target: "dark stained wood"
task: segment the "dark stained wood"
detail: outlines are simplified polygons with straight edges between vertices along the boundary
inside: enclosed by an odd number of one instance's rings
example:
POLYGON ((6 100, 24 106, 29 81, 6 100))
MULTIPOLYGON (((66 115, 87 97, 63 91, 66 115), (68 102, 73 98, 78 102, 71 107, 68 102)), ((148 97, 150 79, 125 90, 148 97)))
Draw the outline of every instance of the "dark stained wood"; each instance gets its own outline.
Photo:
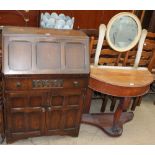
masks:
MULTIPOLYGON (((31 10, 27 11, 21 10, 0 10, 0 25, 4 25, 21 26, 28 26, 39 27, 40 19, 40 14, 43 12, 47 12, 52 13, 50 12, 64 13, 65 15, 74 16, 76 20, 75 21, 74 29, 98 29, 98 26, 102 23, 107 24, 111 17, 112 17, 116 14, 123 11, 127 11, 135 13, 140 19, 142 18, 141 15, 142 10, 137 10, 139 11, 133 10, 135 11, 129 10, 31 10)), ((150 31, 154 32, 154 12, 150 10, 149 11, 145 11, 144 15, 144 19, 142 24, 145 29, 146 27, 150 31)))
POLYGON ((2 58, 2 50, 1 52, 2 46, 2 28, 0 28, 0 55, 2 58))
POLYGON ((2 98, 0 101, 0 142, 1 144, 4 140, 4 136, 5 138, 4 133, 4 124, 3 111, 2 98))
POLYGON ((82 108, 85 110, 82 112, 86 113, 89 113, 91 104, 90 105, 91 101, 93 92, 92 89, 88 88, 86 94, 85 101, 85 105, 84 106, 86 107, 82 108))
MULTIPOLYGON (((75 17, 75 23, 74 28, 77 29, 97 29, 101 23, 107 24, 110 19, 116 14, 123 11, 124 10, 31 10, 27 11, 21 10, 1 10, 0 13, 0 25, 20 26, 24 26, 39 27, 40 19, 40 14, 46 12, 53 13, 51 12, 63 13, 72 17, 75 17)), ((128 11, 130 10, 126 10, 124 11, 128 11)))
POLYGON ((133 103, 131 109, 133 112, 135 110, 136 106, 140 106, 141 100, 142 100, 142 96, 138 97, 137 97, 133 99, 133 103))
POLYGON ((37 11, 31 10, 32 11, 16 10, 0 10, 0 25, 7 26, 5 25, 12 26, 26 26, 37 27, 39 23, 39 11, 35 10, 37 11))
POLYGON ((16 73, 8 74, 3 70, 3 101, 5 101, 4 106, 5 130, 6 142, 11 143, 19 139, 38 136, 57 135, 68 135, 76 137, 78 136, 83 108, 85 104, 85 96, 88 85, 89 69, 88 48, 88 37, 82 32, 73 30, 69 31, 55 30, 36 28, 14 27, 3 27, 3 40, 5 48, 3 50, 4 55, 10 53, 9 49, 16 53, 11 56, 3 57, 4 64, 3 65, 3 69, 5 68, 5 63, 8 63, 8 59, 14 61, 16 67, 10 70, 16 70, 16 73), (52 73, 45 68, 38 68, 36 73, 30 73, 26 72, 25 74, 21 72, 20 67, 25 65, 36 57, 38 57, 33 55, 39 51, 43 57, 45 62, 33 61, 31 66, 34 72, 33 64, 35 66, 43 65, 46 63, 57 62, 57 58, 62 60, 58 69, 53 64, 47 65, 50 69, 53 68, 52 73), (52 44, 53 38, 60 38, 53 42, 59 42, 61 48, 54 48, 55 50, 50 46, 52 44), (75 72, 71 71, 72 72, 67 71, 62 73, 58 71, 63 71, 66 65, 69 69, 73 66, 75 72), (36 44, 41 41, 45 44, 49 45, 45 48, 44 46, 35 48, 36 44), (28 51, 32 51, 29 58, 25 62, 25 55, 28 51), (79 49, 79 39, 84 41, 82 44, 84 51, 79 49), (16 39, 12 45, 6 38, 13 38, 16 39), (33 45, 28 46, 30 47, 35 46, 30 50, 24 46, 28 43, 33 45), (88 71, 78 72, 81 68, 88 69, 88 71), (86 58, 88 60, 87 65, 82 61, 86 58), (52 51, 53 56, 49 56, 48 51, 52 51), (80 57, 79 53, 82 53, 83 57, 80 57), (72 43, 72 44, 68 50, 68 46, 72 43), (12 47, 10 49, 7 44, 8 44, 12 47), (64 40, 68 37, 67 41, 64 40), (45 34, 51 34, 51 36, 45 34), (58 52, 59 54, 55 57, 58 52))
POLYGON ((2 75, 1 71, 2 67, 2 49, 1 51, 2 44, 1 46, 2 42, 2 32, 0 28, 0 142, 1 144, 4 140, 4 136, 5 138, 4 133, 4 124, 3 109, 4 109, 3 106, 3 99, 2 98, 3 94, 2 79, 2 75))
POLYGON ((66 75, 62 76, 58 75, 30 75, 26 77, 17 75, 19 76, 8 76, 4 77, 5 87, 5 93, 4 95, 6 100, 5 107, 5 114, 6 130, 5 128, 6 135, 6 139, 7 143, 11 143, 16 140, 30 137, 46 135, 56 135, 54 134, 65 135, 78 136, 81 118, 84 102, 84 98, 86 90, 88 83, 88 75, 82 75, 66 75), (32 81, 35 79, 39 80, 42 79, 48 80, 49 79, 63 79, 64 82, 62 87, 58 88, 52 87, 54 88, 43 87, 33 88, 32 81), (15 85, 19 80, 21 84, 21 89, 15 85), (79 81, 79 85, 74 85, 74 81, 79 81), (29 87, 22 87, 24 85, 29 87))
POLYGON ((49 29, 22 27, 7 27, 9 26, 3 28, 3 40, 4 38, 3 51, 4 55, 3 60, 3 70, 2 68, 4 74, 62 74, 69 74, 69 72, 72 74, 89 73, 89 52, 88 54, 89 39, 87 35, 81 31, 77 30, 65 30, 49 29), (79 57, 81 59, 76 59, 79 57))
POLYGON ((115 106, 116 104, 117 98, 116 97, 112 97, 112 102, 111 103, 110 110, 111 112, 114 111, 115 106))
POLYGON ((0 70, 0 143, 2 143, 3 142, 5 137, 4 130, 4 106, 3 101, 4 103, 3 98, 3 92, 2 81, 2 77, 1 68, 0 70))
POLYGON ((151 31, 151 32, 155 32, 155 11, 154 10, 152 12, 149 13, 151 14, 151 17, 149 22, 149 26, 148 26, 149 31, 151 31), (151 13, 152 13, 152 14, 151 13))
POLYGON ((106 94, 105 97, 101 100, 103 100, 103 103, 107 103, 105 104, 102 104, 101 108, 101 112, 104 112, 106 108, 106 107, 108 100, 108 96, 106 94))
MULTIPOLYGON (((33 90, 38 89, 45 90, 51 88, 52 88, 52 86, 50 87, 45 86, 41 86, 41 83, 36 87, 33 86, 32 83, 33 80, 41 80, 39 81, 48 80, 60 80, 63 79, 63 86, 58 87, 58 88, 62 88, 62 87, 67 89, 68 88, 80 88, 87 87, 88 83, 86 79, 88 78, 85 76, 74 76, 70 75, 70 82, 68 82, 68 77, 66 76, 61 75, 54 76, 54 74, 51 78, 51 76, 47 76, 45 77, 40 75, 39 77, 35 76, 32 77, 30 76, 23 77, 19 76, 12 77, 8 76, 5 77, 5 90, 9 91, 12 90, 16 90, 20 91, 25 90, 33 90), (75 85, 75 82, 79 84, 77 85, 75 85), (59 76, 59 79, 57 77, 59 76), (20 86, 17 85, 20 84, 20 86)), ((53 86, 53 87, 57 88, 54 86, 53 86)))

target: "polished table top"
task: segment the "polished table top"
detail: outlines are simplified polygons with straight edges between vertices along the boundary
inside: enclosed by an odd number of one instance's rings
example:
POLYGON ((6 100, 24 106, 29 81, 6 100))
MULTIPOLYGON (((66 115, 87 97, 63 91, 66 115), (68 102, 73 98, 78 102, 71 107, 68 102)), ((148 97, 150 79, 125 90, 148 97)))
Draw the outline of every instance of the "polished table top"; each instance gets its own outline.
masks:
POLYGON ((151 73, 146 69, 148 68, 141 68, 141 67, 136 69, 131 67, 126 67, 108 66, 100 66, 94 67, 96 66, 91 66, 90 79, 89 83, 89 87, 93 89, 102 93, 108 94, 110 95, 123 97, 128 96, 138 96, 142 95, 148 91, 149 90, 149 86, 153 81, 153 77, 151 73))
POLYGON ((153 82, 153 77, 151 73, 145 68, 140 68, 136 69, 129 67, 106 67, 102 68, 96 67, 91 67, 91 71, 90 76, 95 79, 99 80, 99 81, 108 83, 113 85, 117 85, 127 87, 139 87, 147 85, 153 82))

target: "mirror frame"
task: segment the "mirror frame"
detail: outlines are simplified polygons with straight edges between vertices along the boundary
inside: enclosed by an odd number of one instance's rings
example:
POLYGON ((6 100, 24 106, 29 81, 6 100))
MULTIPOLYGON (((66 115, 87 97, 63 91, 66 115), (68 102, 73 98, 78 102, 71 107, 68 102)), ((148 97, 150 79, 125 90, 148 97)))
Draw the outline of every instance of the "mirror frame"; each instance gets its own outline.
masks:
POLYGON ((122 12, 112 17, 109 22, 107 26, 106 39, 111 48, 119 52, 124 52, 129 50, 133 48, 138 42, 140 38, 142 30, 141 23, 137 16, 132 13, 128 12, 122 12), (134 40, 126 47, 120 48, 121 47, 117 47, 111 42, 110 38, 110 34, 109 36, 111 28, 111 27, 116 20, 122 17, 125 17, 123 16, 128 16, 132 18, 137 24, 138 29, 138 33, 134 40))

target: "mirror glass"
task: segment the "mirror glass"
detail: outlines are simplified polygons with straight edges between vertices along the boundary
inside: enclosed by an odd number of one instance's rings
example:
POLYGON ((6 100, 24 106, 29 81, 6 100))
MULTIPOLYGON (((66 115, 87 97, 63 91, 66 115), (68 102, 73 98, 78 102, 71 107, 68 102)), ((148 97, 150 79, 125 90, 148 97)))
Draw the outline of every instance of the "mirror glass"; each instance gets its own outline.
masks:
POLYGON ((132 17, 128 16, 124 16, 117 18, 113 23, 111 26, 109 33, 109 37, 112 44, 118 48, 124 48, 130 45, 134 40, 138 34, 138 26, 136 22, 132 17))

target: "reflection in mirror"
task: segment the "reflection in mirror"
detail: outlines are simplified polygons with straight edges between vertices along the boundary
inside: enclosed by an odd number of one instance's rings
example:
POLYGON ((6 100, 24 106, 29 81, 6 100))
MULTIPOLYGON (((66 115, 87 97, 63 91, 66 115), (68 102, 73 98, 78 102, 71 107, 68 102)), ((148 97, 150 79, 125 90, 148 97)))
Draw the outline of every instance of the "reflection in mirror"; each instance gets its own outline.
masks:
POLYGON ((111 27, 109 35, 110 35, 110 39, 113 45, 119 48, 123 48, 127 47, 133 42, 136 37, 138 33, 138 26, 135 20, 129 16, 123 16, 119 18, 115 21, 113 23, 111 27))

